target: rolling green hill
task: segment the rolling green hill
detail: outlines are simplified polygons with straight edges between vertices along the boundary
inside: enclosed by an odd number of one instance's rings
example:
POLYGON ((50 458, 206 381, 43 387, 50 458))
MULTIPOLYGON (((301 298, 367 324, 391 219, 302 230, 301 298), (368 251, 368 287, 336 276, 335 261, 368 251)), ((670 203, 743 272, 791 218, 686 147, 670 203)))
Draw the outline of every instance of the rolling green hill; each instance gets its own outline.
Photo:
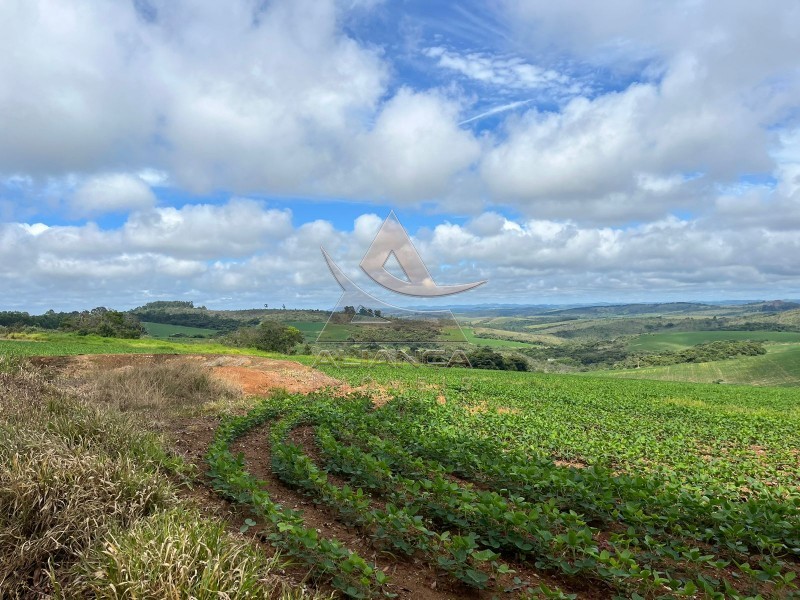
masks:
POLYGON ((505 348, 509 349, 514 348, 527 348, 531 346, 531 344, 525 342, 502 339, 483 338, 475 335, 475 330, 470 327, 461 327, 462 330, 467 341, 473 344, 495 348, 505 348))
POLYGON ((148 336, 155 338, 168 338, 177 334, 182 336, 189 337, 201 336, 204 337, 211 337, 219 332, 214 329, 164 324, 160 323, 142 322, 142 324, 145 328, 148 336))
POLYGON ((564 343, 564 339, 552 335, 510 331, 500 329, 483 327, 474 327, 473 330, 476 337, 483 338, 484 336, 497 339, 504 339, 519 342, 525 342, 531 344, 539 345, 543 344, 550 345, 559 345, 564 343))
POLYGON ((776 313, 762 312, 747 314, 738 318, 738 321, 744 323, 758 323, 773 324, 791 327, 795 327, 800 326, 800 310, 796 309, 776 313))
POLYGON ((302 332, 306 342, 314 342, 325 325, 325 321, 286 321, 285 325, 291 326, 296 328, 302 332))
POLYGON ((771 342, 794 343, 800 342, 800 333, 790 332, 760 331, 722 331, 713 331, 671 332, 665 333, 643 334, 633 339, 629 344, 629 348, 633 351, 651 352, 678 351, 702 343, 726 340, 746 340, 771 342))
POLYGON ((709 383, 717 382, 761 386, 781 386, 785 387, 800 386, 800 344, 787 344, 768 344, 766 355, 744 357, 704 363, 689 363, 657 367, 611 371, 598 371, 593 374, 609 377, 709 383))

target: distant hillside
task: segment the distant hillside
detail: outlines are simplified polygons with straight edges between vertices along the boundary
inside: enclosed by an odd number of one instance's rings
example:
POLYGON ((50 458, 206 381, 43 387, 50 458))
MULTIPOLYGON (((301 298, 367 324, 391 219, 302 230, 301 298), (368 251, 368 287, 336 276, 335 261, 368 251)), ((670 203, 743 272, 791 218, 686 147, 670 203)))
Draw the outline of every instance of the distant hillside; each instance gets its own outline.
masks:
POLYGON ((702 383, 723 383, 762 386, 800 386, 800 344, 774 344, 767 347, 767 354, 760 356, 749 356, 703 363, 679 364, 666 366, 624 370, 593 371, 593 374, 606 377, 659 380, 702 383))
POLYGON ((743 307, 754 311, 758 311, 768 313, 773 313, 782 312, 800 309, 800 303, 783 301, 784 300, 772 300, 774 301, 769 301, 747 304, 743 307))
POLYGON ((128 311, 142 322, 195 328, 208 329, 219 331, 233 331, 246 324, 258 324, 259 320, 255 318, 252 323, 230 318, 208 310, 204 307, 196 307, 190 302, 168 302, 160 301, 147 304, 128 311))
POLYGON ((302 321, 307 322, 326 322, 330 316, 330 310, 304 309, 289 309, 269 308, 267 309, 218 310, 211 310, 210 313, 215 314, 229 318, 240 320, 250 321, 254 319, 262 320, 267 319, 285 323, 286 322, 302 321))
POLYGON ((730 326, 743 326, 749 328, 754 325, 761 327, 770 327, 777 330, 797 330, 800 326, 800 308, 777 312, 772 312, 762 311, 750 313, 740 316, 729 321, 730 326))
POLYGON ((670 303, 630 304, 570 308, 547 312, 548 316, 556 315, 566 318, 572 317, 593 318, 649 315, 704 312, 711 310, 718 310, 718 307, 700 303, 676 302, 670 303))
POLYGON ((203 306, 196 307, 192 301, 156 301, 128 311, 143 322, 220 331, 233 331, 241 327, 257 325, 265 319, 288 323, 299 321, 308 322, 325 322, 330 312, 319 310, 269 309, 223 310, 210 310, 203 306))

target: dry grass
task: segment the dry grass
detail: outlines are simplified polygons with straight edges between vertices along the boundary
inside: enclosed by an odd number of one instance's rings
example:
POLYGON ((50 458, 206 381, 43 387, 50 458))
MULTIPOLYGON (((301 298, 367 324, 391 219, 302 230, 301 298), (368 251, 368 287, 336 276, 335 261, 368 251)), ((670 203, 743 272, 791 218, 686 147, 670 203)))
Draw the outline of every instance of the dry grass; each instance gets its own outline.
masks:
POLYGON ((242 393, 233 386, 213 377, 200 365, 185 361, 171 361, 166 363, 147 365, 136 365, 108 371, 100 371, 93 376, 89 388, 89 393, 94 399, 107 404, 121 411, 163 410, 178 411, 195 408, 205 403, 229 400, 239 397, 242 393))
POLYGON ((70 447, 47 434, 35 432, 15 436, 15 440, 3 439, 0 460, 3 468, 0 474, 0 591, 24 588, 34 589, 42 586, 41 569, 51 561, 69 561, 115 524, 126 528, 137 519, 169 504, 172 494, 168 484, 128 458, 102 456, 84 447, 70 447))
POLYGON ((223 522, 203 519, 178 497, 165 472, 181 472, 187 467, 164 450, 160 438, 137 425, 139 415, 124 414, 114 407, 140 408, 150 402, 167 402, 176 397, 188 407, 220 392, 214 382, 198 378, 196 371, 149 369, 153 382, 140 370, 107 378, 83 396, 44 373, 16 362, 0 367, 0 598, 92 597, 97 598, 254 598, 301 597, 303 590, 292 595, 279 578, 269 572, 276 565, 247 540, 227 532, 223 522), (98 389, 108 393, 105 407, 91 400, 98 389), (188 382, 190 392, 175 391, 174 385, 188 382), (139 397, 140 390, 150 390, 148 397, 139 397))
POLYGON ((309 597, 303 590, 293 590, 272 573, 280 568, 278 556, 268 557, 257 551, 246 541, 227 532, 221 523, 204 519, 194 511, 171 510, 160 512, 139 521, 130 529, 107 536, 103 546, 95 546, 76 567, 69 585, 57 595, 64 597, 88 597, 102 599, 133 598, 213 600, 226 599, 274 598, 287 599, 309 597))
POLYGON ((160 471, 178 464, 165 453, 154 436, 138 431, 124 419, 103 414, 95 408, 58 392, 39 371, 23 370, 13 374, 0 373, 0 597, 46 590, 48 564, 68 562, 113 526, 128 526, 137 519, 173 502, 174 496, 168 481, 158 476, 160 471))

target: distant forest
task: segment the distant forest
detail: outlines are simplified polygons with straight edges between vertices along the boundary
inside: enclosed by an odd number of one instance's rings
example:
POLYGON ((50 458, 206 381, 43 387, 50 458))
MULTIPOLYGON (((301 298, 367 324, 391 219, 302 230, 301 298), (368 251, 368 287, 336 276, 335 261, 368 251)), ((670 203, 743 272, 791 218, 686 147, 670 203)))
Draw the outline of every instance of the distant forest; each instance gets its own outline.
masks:
POLYGON ((39 316, 20 311, 0 311, 0 327, 8 329, 19 329, 27 327, 74 332, 84 335, 92 334, 120 338, 139 338, 145 333, 142 322, 211 329, 224 333, 233 332, 240 328, 257 326, 266 318, 283 323, 295 320, 312 321, 325 321, 329 315, 328 311, 312 310, 274 309, 256 309, 225 311, 210 310, 203 306, 195 306, 193 301, 155 301, 125 312, 99 307, 85 311, 57 312, 50 310, 39 316))
POLYGON ((139 321, 211 329, 226 332, 231 332, 245 325, 257 326, 261 319, 255 318, 241 320, 223 316, 208 310, 205 306, 195 307, 192 301, 155 301, 136 308, 130 311, 139 321))
POLYGON ((20 312, 6 311, 0 312, 0 327, 11 329, 29 327, 37 327, 43 329, 59 330, 78 333, 80 335, 99 335, 105 337, 111 337, 132 339, 139 338, 144 334, 144 329, 139 320, 132 314, 108 309, 104 307, 98 307, 88 311, 61 312, 57 313, 51 310, 42 315, 31 315, 26 312, 20 312))

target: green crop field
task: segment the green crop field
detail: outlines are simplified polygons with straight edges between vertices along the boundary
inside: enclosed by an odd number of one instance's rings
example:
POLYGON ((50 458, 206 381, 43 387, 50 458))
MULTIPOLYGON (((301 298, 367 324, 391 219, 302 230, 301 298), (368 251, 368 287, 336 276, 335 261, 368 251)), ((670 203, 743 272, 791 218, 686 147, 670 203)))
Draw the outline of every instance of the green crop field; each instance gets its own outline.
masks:
POLYGON ((484 338, 476 336, 473 328, 469 327, 461 327, 462 330, 467 341, 473 344, 495 348, 505 348, 509 349, 518 348, 527 348, 531 347, 531 344, 523 342, 500 339, 484 338))
POLYGON ((205 340, 183 341, 149 338, 127 340, 94 336, 81 336, 74 334, 50 332, 31 334, 16 334, 13 339, 0 338, 0 356, 8 355, 23 356, 52 356, 90 354, 222 354, 266 356, 275 356, 273 354, 251 349, 234 348, 205 340))
POLYGON ((647 368, 596 372, 604 376, 613 377, 708 383, 718 382, 747 385, 766 386, 800 386, 800 344, 780 344, 775 343, 767 345, 767 354, 759 356, 747 356, 718 361, 702 363, 689 363, 647 368))
POLYGON ((178 334, 188 337, 195 336, 211 337, 217 333, 217 330, 212 329, 174 325, 146 322, 142 322, 148 336, 155 338, 168 338, 173 335, 178 334))
POLYGON ((793 343, 800 343, 800 333, 790 332, 760 331, 696 331, 692 332, 677 332, 646 334, 638 336, 630 341, 629 348, 634 351, 653 352, 673 351, 680 350, 702 343, 727 340, 744 340, 793 343))
POLYGON ((518 342, 522 342, 538 346, 543 344, 548 345, 560 345, 566 342, 564 339, 553 335, 532 333, 484 327, 475 327, 473 330, 476 336, 483 334, 493 336, 501 335, 505 339, 518 342))
POLYGON ((285 324, 296 328, 302 332, 304 336, 304 340, 307 342, 314 342, 317 338, 325 325, 325 321, 287 321, 285 324))
POLYGON ((353 385, 380 384, 392 397, 376 408, 367 397, 277 396, 259 403, 250 413, 223 421, 206 456, 214 488, 226 498, 247 505, 266 525, 273 543, 350 597, 379 596, 387 582, 386 572, 376 568, 367 553, 358 554, 337 539, 320 537, 298 513, 277 503, 231 447, 244 434, 263 436, 270 447, 272 474, 329 509, 341 523, 358 530, 373 547, 399 559, 415 557, 435 566, 450 580, 473 588, 518 589, 520 598, 568 598, 590 592, 604 598, 725 598, 788 597, 800 568, 800 391, 749 388, 421 367, 327 368, 323 371, 353 385), (300 443, 294 433, 303 427, 314 440, 300 443))

